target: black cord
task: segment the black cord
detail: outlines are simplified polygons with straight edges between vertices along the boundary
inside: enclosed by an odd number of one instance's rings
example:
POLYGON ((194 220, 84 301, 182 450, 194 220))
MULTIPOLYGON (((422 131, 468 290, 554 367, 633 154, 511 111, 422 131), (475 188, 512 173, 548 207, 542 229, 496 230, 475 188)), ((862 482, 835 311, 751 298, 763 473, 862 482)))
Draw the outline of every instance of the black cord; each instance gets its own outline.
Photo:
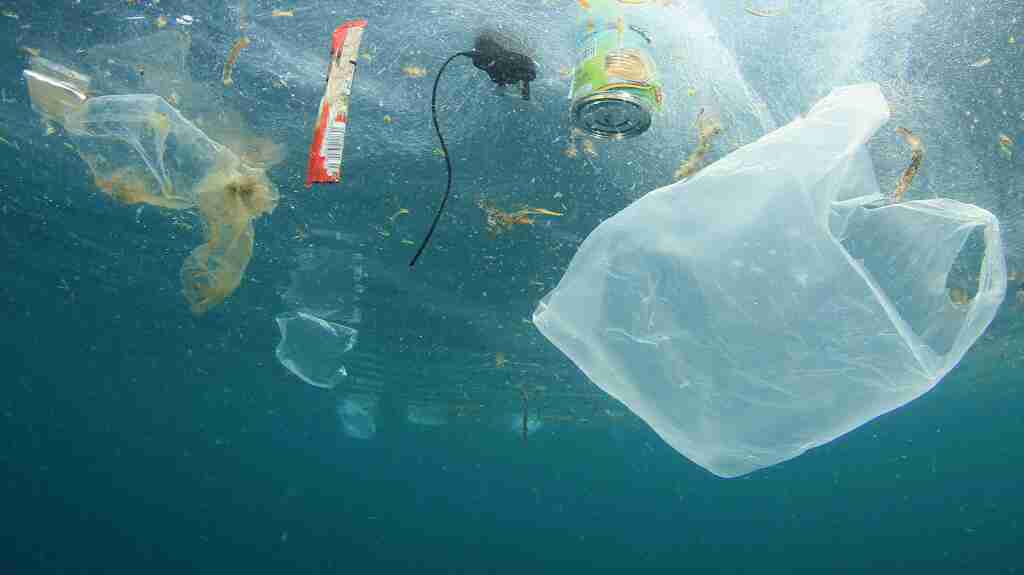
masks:
POLYGON ((457 53, 448 58, 439 70, 434 81, 431 102, 431 108, 433 124, 441 146, 447 169, 447 186, 438 209, 426 235, 416 253, 408 266, 413 267, 427 246, 434 232, 448 200, 452 184, 452 167, 447 148, 438 124, 436 104, 437 91, 440 79, 445 69, 455 58, 462 56, 473 57, 475 52, 468 51, 457 53))

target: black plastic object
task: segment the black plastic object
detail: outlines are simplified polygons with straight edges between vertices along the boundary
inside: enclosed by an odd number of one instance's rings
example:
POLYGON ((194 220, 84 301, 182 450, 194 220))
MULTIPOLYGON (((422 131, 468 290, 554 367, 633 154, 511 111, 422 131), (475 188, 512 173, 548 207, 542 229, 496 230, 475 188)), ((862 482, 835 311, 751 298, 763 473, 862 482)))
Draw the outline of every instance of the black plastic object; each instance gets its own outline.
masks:
POLYGON ((486 72, 494 83, 500 86, 504 86, 516 83, 521 83, 522 95, 524 99, 529 100, 530 94, 529 83, 537 78, 537 64, 529 57, 506 47, 493 37, 482 35, 476 38, 472 58, 474 66, 486 72))
POLYGON ((441 76, 448 65, 457 57, 464 56, 471 58, 475 67, 486 72, 492 81, 499 86, 505 86, 519 82, 521 86, 521 92, 524 99, 530 99, 529 83, 537 77, 537 64, 521 51, 511 48, 509 42, 503 42, 494 36, 481 33, 474 42, 474 50, 456 53, 447 59, 438 71, 433 84, 431 103, 432 121, 440 143, 447 170, 447 185, 440 204, 426 235, 409 265, 414 266, 428 244, 434 232, 449 198, 452 184, 452 168, 446 144, 441 133, 437 119, 436 99, 438 86, 441 76))

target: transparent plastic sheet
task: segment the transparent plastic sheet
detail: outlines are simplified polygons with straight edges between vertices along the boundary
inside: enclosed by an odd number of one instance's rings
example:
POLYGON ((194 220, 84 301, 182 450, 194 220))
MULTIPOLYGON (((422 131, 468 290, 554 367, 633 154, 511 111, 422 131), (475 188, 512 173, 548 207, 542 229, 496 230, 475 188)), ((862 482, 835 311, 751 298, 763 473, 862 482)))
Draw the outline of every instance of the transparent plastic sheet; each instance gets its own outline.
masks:
POLYGON ((238 163, 227 150, 212 140, 161 97, 156 95, 134 94, 95 97, 68 115, 64 122, 65 128, 74 140, 80 155, 91 168, 97 187, 125 204, 145 203, 175 209, 195 207, 199 205, 200 182, 220 164, 238 163))
MULTIPOLYGON (((356 326, 362 322, 362 300, 365 292, 368 272, 365 263, 365 256, 359 251, 346 244, 344 249, 322 245, 313 245, 296 249, 294 269, 290 271, 290 281, 281 294, 283 302, 292 309, 302 311, 351 326, 356 326)), ((302 232, 304 236, 332 235, 327 230, 313 229, 302 232)), ((343 243, 335 240, 335 244, 343 243)))
POLYGON ((61 122, 69 111, 76 109, 88 99, 91 78, 65 66, 42 57, 34 56, 29 60, 29 68, 24 71, 30 101, 37 112, 45 117, 61 122))
POLYGON ((626 405, 678 451, 718 476, 735 477, 795 457, 925 393, 954 367, 993 319, 1006 291, 1006 273, 997 219, 985 210, 950 200, 923 200, 877 207, 882 201, 864 145, 890 114, 877 84, 838 88, 801 119, 740 149, 686 181, 650 193, 600 225, 583 243, 557 287, 546 296, 533 315, 535 325, 597 385, 626 405), (981 230, 985 241, 975 298, 961 305, 950 301, 946 281, 954 261, 974 229, 981 230))
POLYGON ((369 440, 376 436, 377 429, 377 419, 378 401, 377 397, 361 394, 353 394, 341 398, 338 402, 336 410, 338 414, 343 433, 350 438, 362 440, 369 440))
POLYGON ((348 372, 344 364, 345 355, 352 350, 357 341, 358 332, 353 328, 326 320, 306 312, 299 311, 282 313, 275 318, 279 327, 281 338, 275 352, 280 363, 292 373, 305 382, 313 386, 328 389, 334 388, 348 377, 348 372))

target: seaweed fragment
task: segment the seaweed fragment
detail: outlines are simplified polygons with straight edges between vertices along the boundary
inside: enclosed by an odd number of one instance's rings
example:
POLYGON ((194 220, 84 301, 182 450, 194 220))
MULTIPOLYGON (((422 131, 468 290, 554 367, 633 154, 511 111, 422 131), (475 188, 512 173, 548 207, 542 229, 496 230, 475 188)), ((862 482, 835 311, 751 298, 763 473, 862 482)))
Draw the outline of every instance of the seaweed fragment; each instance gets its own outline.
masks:
POLYGON ((235 42, 230 51, 222 72, 222 82, 224 86, 230 86, 234 83, 232 76, 234 67, 239 56, 242 50, 249 46, 250 42, 247 36, 243 36, 235 42))
POLYGON ((911 162, 904 172, 893 195, 893 201, 897 203, 902 201, 913 180, 920 168, 925 153, 923 145, 919 137, 909 130, 900 126, 895 132, 902 135, 911 148, 911 162))
POLYGON ((493 237, 510 230, 516 225, 532 225, 535 220, 531 216, 537 215, 552 216, 563 216, 563 213, 540 208, 536 208, 527 206, 513 212, 506 212, 498 208, 492 203, 485 199, 478 200, 478 206, 485 211, 488 230, 493 237))
POLYGON ((678 168, 673 176, 675 181, 680 181, 691 177, 702 169, 705 165, 704 158, 710 150, 712 141, 722 130, 720 123, 715 119, 705 115, 703 108, 699 114, 696 122, 699 142, 697 147, 678 168))

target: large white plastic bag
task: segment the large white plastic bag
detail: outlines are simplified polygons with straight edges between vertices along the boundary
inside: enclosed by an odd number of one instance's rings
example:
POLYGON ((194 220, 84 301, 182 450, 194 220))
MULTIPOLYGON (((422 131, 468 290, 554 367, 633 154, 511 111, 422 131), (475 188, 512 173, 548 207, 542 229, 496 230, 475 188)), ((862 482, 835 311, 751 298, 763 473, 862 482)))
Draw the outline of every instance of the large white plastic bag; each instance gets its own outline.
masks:
POLYGON ((889 109, 876 83, 836 89, 802 118, 727 156, 687 181, 653 191, 600 225, 582 245, 556 288, 543 299, 534 314, 534 324, 598 386, 625 404, 679 452, 718 476, 734 477, 784 461, 831 440, 925 393, 952 369, 991 321, 1005 293, 1006 275, 996 218, 982 209, 949 200, 915 201, 872 209, 881 197, 864 144, 889 117, 889 109), (947 294, 946 276, 971 231, 981 227, 986 243, 977 296, 967 305, 954 305, 947 294))

